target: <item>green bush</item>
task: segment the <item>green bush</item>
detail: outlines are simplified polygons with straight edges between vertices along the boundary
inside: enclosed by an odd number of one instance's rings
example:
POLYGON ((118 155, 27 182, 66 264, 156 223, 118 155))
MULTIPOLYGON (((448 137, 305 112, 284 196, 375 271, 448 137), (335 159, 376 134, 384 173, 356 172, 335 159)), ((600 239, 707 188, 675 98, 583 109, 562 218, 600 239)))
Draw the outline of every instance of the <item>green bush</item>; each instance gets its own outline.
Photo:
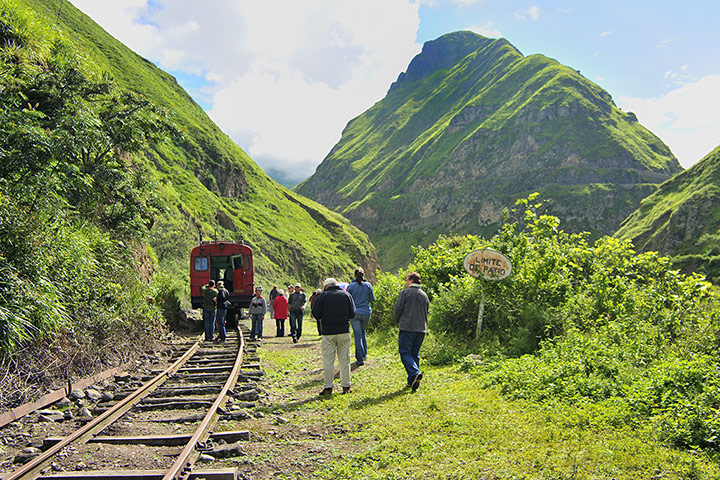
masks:
POLYGON ((376 299, 372 306, 372 320, 368 327, 369 331, 385 331, 397 328, 397 324, 394 319, 394 307, 400 292, 404 288, 405 282, 405 273, 399 272, 398 274, 384 273, 379 273, 374 289, 376 299))
MULTIPOLYGON (((559 219, 538 213, 539 205, 532 196, 517 203, 519 208, 507 212, 505 223, 496 236, 488 240, 471 237, 443 237, 426 249, 415 249, 415 260, 407 269, 417 269, 432 297, 426 357, 433 363, 458 362, 460 368, 474 372, 486 386, 497 385, 504 395, 536 401, 588 405, 587 409, 604 422, 616 425, 649 424, 666 440, 676 445, 719 449, 720 361, 716 353, 720 344, 720 297, 700 275, 681 275, 668 260, 654 252, 636 254, 631 243, 606 236, 589 245, 585 235, 569 235, 559 229, 559 219), (463 271, 462 260, 467 253, 479 247, 490 247, 508 256, 513 264, 513 275, 502 281, 475 280, 463 271), (482 334, 477 342, 473 341, 482 289, 486 292, 482 334)), ((380 305, 390 304, 398 289, 396 277, 392 288, 380 289, 380 305)))
POLYGON ((3 39, 0 48, 0 351, 9 353, 25 343, 51 341, 58 332, 66 332, 85 345, 103 345, 109 338, 145 335, 158 330, 158 309, 147 300, 152 297, 149 278, 141 278, 138 262, 145 254, 141 244, 156 213, 160 211, 152 178, 144 168, 140 151, 176 131, 164 112, 139 94, 118 88, 109 76, 89 69, 74 47, 49 28, 38 24, 27 10, 13 1, 0 4, 0 30, 3 39))

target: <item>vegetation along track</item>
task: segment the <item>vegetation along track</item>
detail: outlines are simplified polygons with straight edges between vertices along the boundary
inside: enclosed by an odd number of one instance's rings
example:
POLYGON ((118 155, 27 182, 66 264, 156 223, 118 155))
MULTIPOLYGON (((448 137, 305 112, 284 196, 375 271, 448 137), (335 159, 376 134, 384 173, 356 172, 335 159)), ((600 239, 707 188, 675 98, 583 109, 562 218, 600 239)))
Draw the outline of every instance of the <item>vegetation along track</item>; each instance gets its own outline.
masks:
POLYGON ((183 344, 173 357, 174 363, 154 376, 143 377, 141 385, 121 387, 98 403, 94 411, 95 416, 78 420, 78 428, 64 437, 50 437, 42 439, 42 451, 28 449, 26 463, 13 472, 3 474, 3 480, 44 478, 57 480, 95 478, 236 479, 236 469, 199 470, 193 467, 202 454, 224 456, 231 454, 235 443, 250 438, 246 431, 223 431, 219 421, 237 419, 247 415, 241 408, 252 408, 258 397, 257 384, 264 374, 255 355, 255 346, 244 342, 245 326, 237 330, 229 333, 226 343, 212 343, 199 340, 183 344))

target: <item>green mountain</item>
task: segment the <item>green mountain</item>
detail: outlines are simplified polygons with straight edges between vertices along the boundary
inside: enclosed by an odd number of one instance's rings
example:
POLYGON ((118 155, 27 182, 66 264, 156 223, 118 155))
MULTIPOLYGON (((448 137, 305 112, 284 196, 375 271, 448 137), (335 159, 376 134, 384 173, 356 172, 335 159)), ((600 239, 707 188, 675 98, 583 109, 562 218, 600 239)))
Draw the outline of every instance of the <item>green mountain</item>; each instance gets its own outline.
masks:
POLYGON ((88 69, 109 74, 117 85, 139 94, 171 112, 172 119, 182 132, 182 138, 170 139, 146 151, 140 157, 159 186, 157 194, 164 207, 162 214, 156 217, 150 233, 150 242, 163 265, 181 275, 186 275, 189 250, 202 235, 203 239, 236 239, 241 236, 254 248, 257 274, 261 283, 300 280, 312 284, 329 274, 347 277, 358 264, 371 273, 378 267, 374 249, 366 236, 341 216, 310 200, 288 190, 269 178, 242 149, 220 130, 171 76, 124 46, 66 0, 19 0, 13 3, 36 12, 38 21, 76 46, 88 69))
POLYGON ((658 251, 663 254, 671 256, 675 265, 689 271, 698 271, 706 274, 716 283, 720 277, 720 146, 690 168, 676 175, 661 185, 656 192, 642 200, 640 207, 625 220, 616 234, 619 238, 632 240, 635 246, 641 251, 658 251))
POLYGON ((490 39, 468 32, 455 32, 426 43, 381 101, 348 123, 341 138, 312 175, 294 190, 338 211, 370 235, 385 269, 398 268, 410 259, 410 245, 427 245, 441 233, 469 233, 493 235, 502 221, 503 209, 536 190, 546 202, 550 213, 559 217, 566 231, 590 231, 593 235, 613 234, 621 223, 657 185, 682 169, 666 145, 636 121, 635 114, 619 111, 609 94, 576 71, 542 55, 524 56, 505 39, 490 39))

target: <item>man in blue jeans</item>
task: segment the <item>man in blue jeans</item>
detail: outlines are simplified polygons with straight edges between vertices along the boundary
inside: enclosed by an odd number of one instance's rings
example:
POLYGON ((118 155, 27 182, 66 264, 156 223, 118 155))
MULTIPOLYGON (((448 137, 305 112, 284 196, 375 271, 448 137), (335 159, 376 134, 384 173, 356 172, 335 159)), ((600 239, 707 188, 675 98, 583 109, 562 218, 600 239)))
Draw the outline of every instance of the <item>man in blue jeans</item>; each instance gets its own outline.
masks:
POLYGON ((415 271, 406 276, 405 288, 401 292, 394 308, 394 316, 399 326, 399 353, 407 374, 407 385, 414 393, 418 388, 423 377, 419 367, 419 352, 427 330, 427 322, 429 307, 429 300, 426 294, 420 287, 421 276, 415 271))
POLYGON ((201 289, 205 338, 206 341, 212 341, 214 336, 214 330, 216 307, 218 292, 215 288, 215 282, 211 279, 207 284, 202 286, 201 289))
POLYGON ((290 318, 291 335, 294 343, 297 343, 302 334, 303 319, 306 302, 306 295, 302 290, 301 286, 298 282, 294 287, 294 292, 290 293, 288 299, 290 318))
POLYGON ((226 340, 226 330, 225 325, 226 321, 227 307, 225 302, 229 302, 230 295, 229 291, 224 288, 224 283, 222 280, 217 282, 216 312, 215 319, 215 324, 217 328, 218 336, 215 341, 224 343, 226 340))

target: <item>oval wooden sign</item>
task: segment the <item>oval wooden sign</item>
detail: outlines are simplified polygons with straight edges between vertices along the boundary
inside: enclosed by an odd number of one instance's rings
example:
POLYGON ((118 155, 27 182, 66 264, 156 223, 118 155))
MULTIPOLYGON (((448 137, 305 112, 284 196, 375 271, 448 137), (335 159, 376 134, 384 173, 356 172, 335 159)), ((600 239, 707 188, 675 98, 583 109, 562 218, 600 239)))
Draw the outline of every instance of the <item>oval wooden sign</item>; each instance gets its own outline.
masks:
POLYGON ((487 280, 501 280, 506 278, 512 273, 512 264, 508 257, 499 252, 486 248, 475 250, 466 255, 463 263, 466 271, 475 278, 483 278, 487 280))

